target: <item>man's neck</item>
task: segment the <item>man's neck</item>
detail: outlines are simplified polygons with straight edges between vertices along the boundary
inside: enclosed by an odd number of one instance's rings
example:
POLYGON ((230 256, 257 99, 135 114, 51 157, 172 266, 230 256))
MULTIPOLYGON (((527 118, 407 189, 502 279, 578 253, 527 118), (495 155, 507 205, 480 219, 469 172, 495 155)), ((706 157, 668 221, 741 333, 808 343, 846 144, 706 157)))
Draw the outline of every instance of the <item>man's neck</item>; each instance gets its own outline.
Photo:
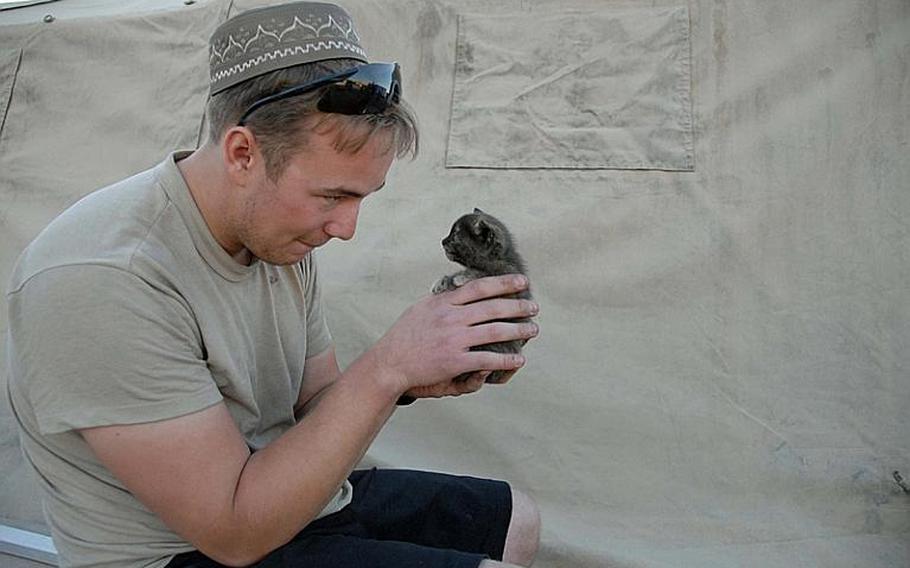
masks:
POLYGON ((206 144, 176 164, 177 165, 204 220, 211 234, 223 249, 239 264, 249 265, 253 259, 249 251, 238 242, 234 242, 229 232, 229 203, 227 199, 231 194, 229 190, 230 180, 225 175, 217 146, 206 144))

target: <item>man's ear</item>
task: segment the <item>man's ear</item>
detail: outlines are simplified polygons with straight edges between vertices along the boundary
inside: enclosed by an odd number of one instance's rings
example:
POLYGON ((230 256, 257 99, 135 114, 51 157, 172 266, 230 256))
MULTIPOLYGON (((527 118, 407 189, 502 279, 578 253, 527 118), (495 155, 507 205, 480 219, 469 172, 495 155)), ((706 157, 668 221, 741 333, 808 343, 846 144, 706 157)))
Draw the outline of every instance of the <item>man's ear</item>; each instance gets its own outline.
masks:
POLYGON ((222 139, 222 157, 226 171, 233 182, 243 185, 248 178, 257 160, 262 158, 255 137, 247 127, 241 126, 233 126, 225 133, 222 139))

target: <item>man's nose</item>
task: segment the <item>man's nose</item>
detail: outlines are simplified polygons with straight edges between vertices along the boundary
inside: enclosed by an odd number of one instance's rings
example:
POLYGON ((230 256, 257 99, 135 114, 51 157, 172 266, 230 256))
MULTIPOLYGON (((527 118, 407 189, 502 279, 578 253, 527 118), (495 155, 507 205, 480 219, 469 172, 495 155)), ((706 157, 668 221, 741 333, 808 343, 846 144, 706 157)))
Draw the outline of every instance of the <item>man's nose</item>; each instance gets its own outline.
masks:
POLYGON ((347 241, 353 238, 356 230, 356 226, 359 213, 359 208, 360 204, 359 200, 351 200, 347 203, 343 203, 340 207, 336 208, 336 213, 326 226, 324 231, 332 237, 347 241))

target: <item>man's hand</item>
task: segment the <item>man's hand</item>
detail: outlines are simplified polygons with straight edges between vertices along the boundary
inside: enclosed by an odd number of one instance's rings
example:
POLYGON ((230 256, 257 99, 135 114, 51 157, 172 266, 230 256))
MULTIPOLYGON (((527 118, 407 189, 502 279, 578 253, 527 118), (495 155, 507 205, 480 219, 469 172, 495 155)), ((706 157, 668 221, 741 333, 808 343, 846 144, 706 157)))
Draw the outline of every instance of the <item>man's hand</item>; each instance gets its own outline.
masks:
POLYGON ((482 351, 470 351, 471 347, 497 342, 531 338, 537 335, 537 325, 531 322, 513 323, 493 320, 524 318, 536 315, 537 305, 527 300, 500 298, 528 288, 527 278, 521 275, 505 275, 474 280, 454 290, 427 297, 408 309, 370 351, 380 377, 392 382, 392 388, 415 398, 450 396, 473 392, 481 388, 488 372, 498 370, 515 371, 525 363, 521 354, 507 354, 482 351), (458 375, 477 371, 468 381, 452 381, 458 375))

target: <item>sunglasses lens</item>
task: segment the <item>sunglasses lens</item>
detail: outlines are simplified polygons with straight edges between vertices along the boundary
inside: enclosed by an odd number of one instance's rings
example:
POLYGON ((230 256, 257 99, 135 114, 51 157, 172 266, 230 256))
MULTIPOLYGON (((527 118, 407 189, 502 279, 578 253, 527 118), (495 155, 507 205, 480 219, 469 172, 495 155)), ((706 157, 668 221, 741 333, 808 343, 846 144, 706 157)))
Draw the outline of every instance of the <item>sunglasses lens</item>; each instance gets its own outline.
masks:
POLYGON ((318 103, 317 108, 323 112, 346 114, 375 114, 382 113, 390 103, 399 102, 401 90, 399 65, 395 64, 370 64, 359 68, 357 72, 343 81, 327 86, 324 94, 318 103))
POLYGON ((390 105, 400 101, 401 83, 400 69, 398 63, 371 63, 279 92, 261 99, 249 106, 238 121, 238 125, 244 125, 246 120, 254 111, 272 102, 303 94, 324 86, 324 91, 317 104, 317 109, 323 112, 352 115, 363 114, 381 114, 390 105))

